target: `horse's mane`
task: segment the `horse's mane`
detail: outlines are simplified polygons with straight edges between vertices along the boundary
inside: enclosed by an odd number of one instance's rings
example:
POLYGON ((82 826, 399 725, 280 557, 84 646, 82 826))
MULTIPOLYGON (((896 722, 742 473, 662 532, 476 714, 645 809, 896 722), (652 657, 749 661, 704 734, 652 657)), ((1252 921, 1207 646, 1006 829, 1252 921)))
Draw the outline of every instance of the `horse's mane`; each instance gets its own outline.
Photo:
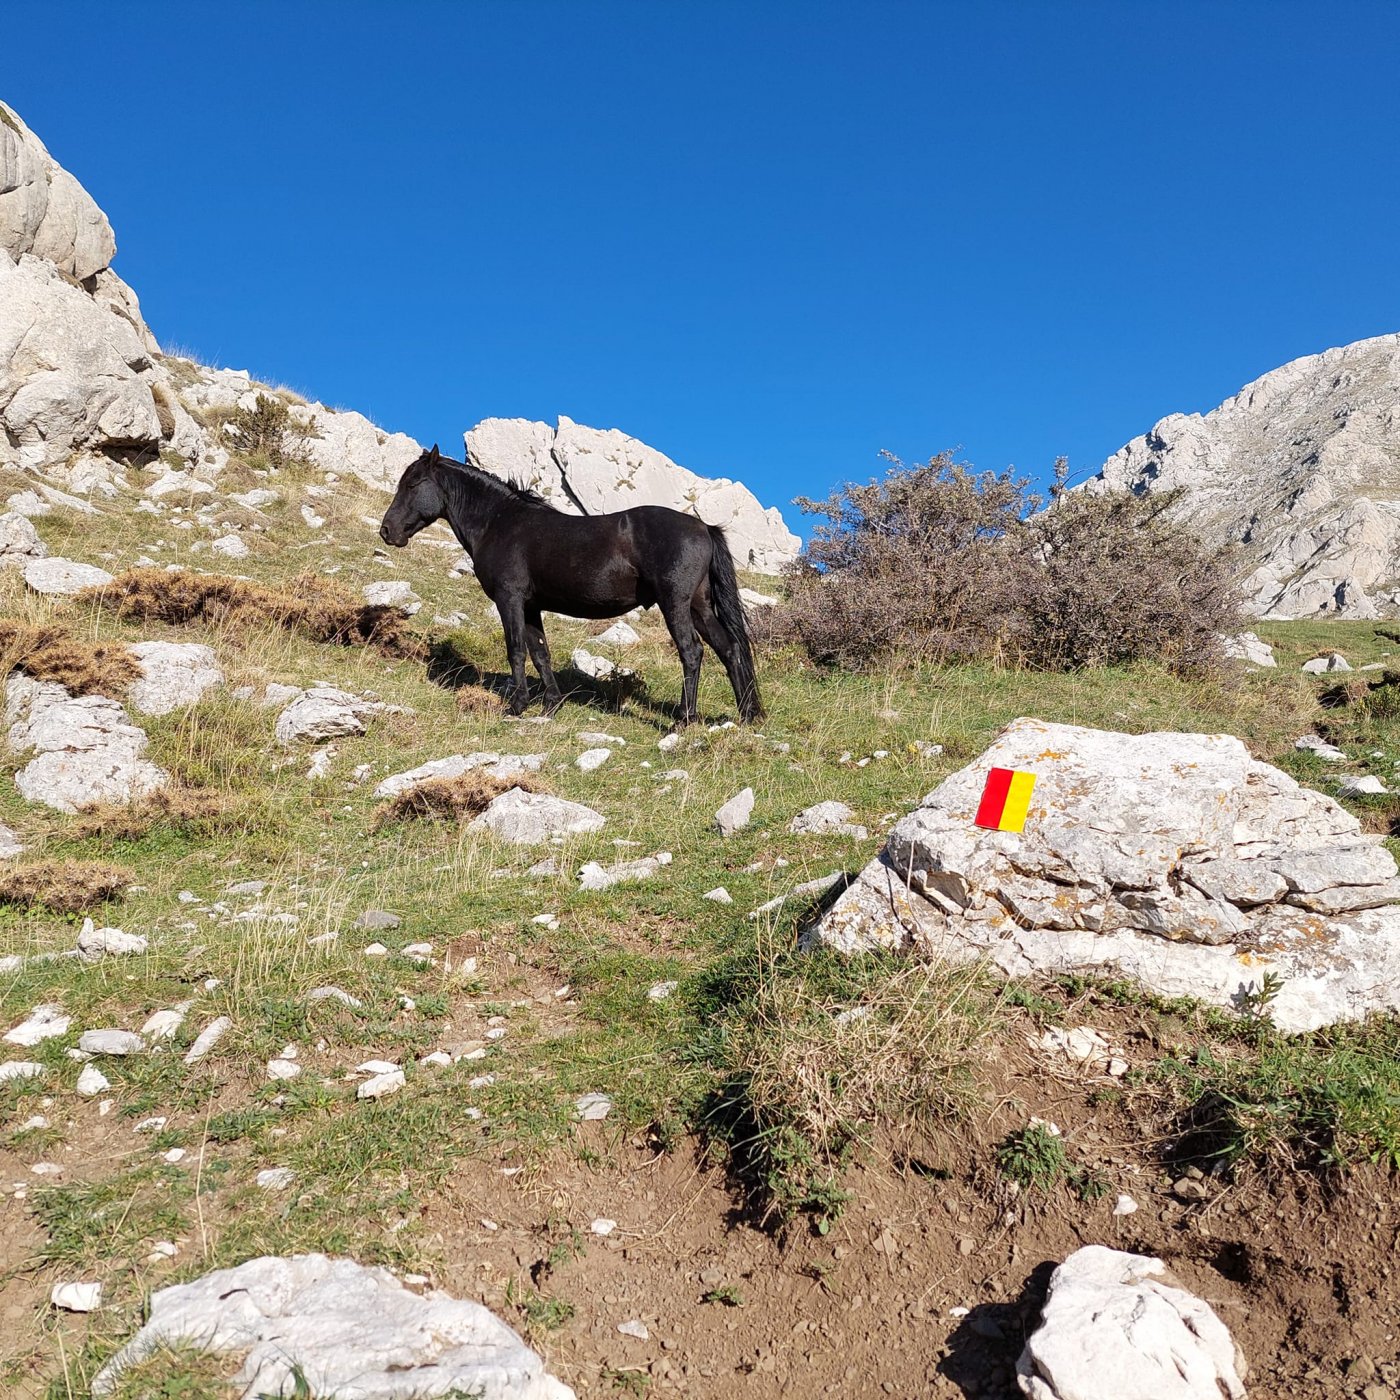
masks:
POLYGON ((512 478, 502 478, 466 463, 443 456, 438 456, 441 463, 468 476, 484 485, 503 488, 522 503, 558 513, 558 508, 533 489, 512 478))

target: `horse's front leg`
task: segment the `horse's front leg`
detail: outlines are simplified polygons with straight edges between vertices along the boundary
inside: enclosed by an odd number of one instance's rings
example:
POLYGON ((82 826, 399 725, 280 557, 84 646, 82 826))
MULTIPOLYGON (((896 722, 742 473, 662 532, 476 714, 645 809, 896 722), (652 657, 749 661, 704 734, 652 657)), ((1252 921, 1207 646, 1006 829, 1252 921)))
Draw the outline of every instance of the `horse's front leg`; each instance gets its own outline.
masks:
POLYGON ((532 660, 544 685, 544 714, 553 714, 561 705, 563 697, 552 667, 548 643, 543 629, 541 612, 537 609, 527 609, 524 618, 526 643, 532 660))
POLYGON ((525 665, 527 638, 523 606, 519 599, 497 599, 497 606, 504 630, 508 663, 511 671, 512 685, 508 711, 512 716, 520 716, 528 706, 529 696, 525 665))

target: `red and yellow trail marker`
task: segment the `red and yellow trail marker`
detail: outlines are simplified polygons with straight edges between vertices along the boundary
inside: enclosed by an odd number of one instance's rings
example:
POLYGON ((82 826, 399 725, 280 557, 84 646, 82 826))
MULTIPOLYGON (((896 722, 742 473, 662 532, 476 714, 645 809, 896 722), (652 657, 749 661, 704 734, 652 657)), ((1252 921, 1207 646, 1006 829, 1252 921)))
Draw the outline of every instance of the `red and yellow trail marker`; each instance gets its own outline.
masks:
POLYGON ((1037 775, 1030 772, 992 767, 974 820, 976 825, 992 829, 1020 833, 1024 827, 1037 775))

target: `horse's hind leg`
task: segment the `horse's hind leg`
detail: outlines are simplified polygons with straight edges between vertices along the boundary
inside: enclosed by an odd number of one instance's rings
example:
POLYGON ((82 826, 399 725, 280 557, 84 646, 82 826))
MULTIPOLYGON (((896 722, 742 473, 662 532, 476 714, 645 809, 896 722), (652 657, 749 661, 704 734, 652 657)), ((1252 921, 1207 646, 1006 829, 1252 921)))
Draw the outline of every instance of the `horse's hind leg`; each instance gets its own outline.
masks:
POLYGON ((679 654, 683 670, 682 700, 677 722, 678 727, 693 723, 698 718, 697 709, 698 683, 703 650, 692 616, 689 600, 666 597, 657 600, 679 654))
POLYGON ((544 713, 553 714, 560 706, 563 698, 552 667, 548 643, 543 629, 541 612, 536 610, 526 610, 524 622, 526 643, 532 660, 545 688, 544 703, 544 713))

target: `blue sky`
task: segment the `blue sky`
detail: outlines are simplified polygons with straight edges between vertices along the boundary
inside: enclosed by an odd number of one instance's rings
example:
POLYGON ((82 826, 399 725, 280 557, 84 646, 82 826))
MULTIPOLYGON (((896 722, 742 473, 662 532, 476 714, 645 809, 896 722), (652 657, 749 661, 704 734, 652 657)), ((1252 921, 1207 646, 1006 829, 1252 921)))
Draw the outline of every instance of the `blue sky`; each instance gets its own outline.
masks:
POLYGON ((1267 3, 618 3, 152 3, 9 5, 0 91, 108 211, 119 240, 116 268, 135 288, 161 342, 275 380, 446 448, 482 416, 568 417, 633 433, 703 474, 737 476, 799 524, 789 500, 879 472, 882 447, 914 460, 951 447, 982 468, 1013 465, 1041 479, 1061 452, 1084 472, 1169 411, 1205 411, 1260 373, 1301 354, 1400 328, 1400 5, 1267 3))

